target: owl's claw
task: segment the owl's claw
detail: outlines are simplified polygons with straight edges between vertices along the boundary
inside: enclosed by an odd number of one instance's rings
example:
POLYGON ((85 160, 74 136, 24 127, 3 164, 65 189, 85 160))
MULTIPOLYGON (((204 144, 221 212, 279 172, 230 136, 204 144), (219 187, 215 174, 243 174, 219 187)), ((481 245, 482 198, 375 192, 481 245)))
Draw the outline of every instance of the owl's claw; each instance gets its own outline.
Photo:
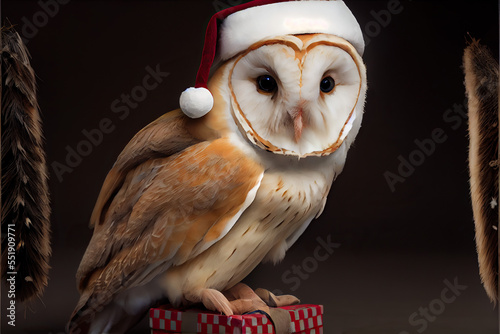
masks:
POLYGON ((241 314, 258 310, 266 312, 271 318, 277 334, 286 334, 290 333, 290 317, 288 312, 282 309, 276 308, 276 306, 289 306, 300 302, 296 297, 288 295, 284 296, 276 296, 267 290, 263 289, 258 289, 254 291, 242 282, 232 288, 224 292, 233 307, 233 311, 238 312, 237 314, 241 314))
POLYGON ((242 314, 257 311, 263 311, 270 315, 274 324, 277 333, 282 334, 289 333, 289 314, 284 310, 275 307, 294 305, 300 302, 298 298, 288 295, 277 296, 265 289, 258 289, 254 291, 244 283, 240 283, 222 293, 213 289, 205 289, 201 291, 201 300, 205 307, 210 310, 222 313, 229 316, 235 314, 241 315, 242 314))
POLYGON ((259 288, 254 291, 249 287, 242 283, 238 284, 222 293, 220 291, 212 289, 205 289, 200 292, 201 301, 206 308, 210 310, 222 313, 228 316, 235 314, 242 314, 252 312, 259 310, 263 311, 269 314, 271 308, 295 305, 300 303, 299 299, 292 295, 285 295, 277 296, 265 289, 259 288))
POLYGON ((228 300, 220 291, 212 289, 204 289, 201 293, 201 301, 206 308, 210 310, 222 313, 228 316, 230 316, 234 314, 231 304, 228 300))
POLYGON ((300 300, 296 297, 292 295, 286 295, 276 296, 271 292, 265 289, 259 288, 254 291, 268 306, 273 307, 278 307, 295 305, 300 303, 300 300))
POLYGON ((241 315, 242 314, 259 310, 269 313, 269 308, 263 300, 250 288, 244 284, 240 283, 232 288, 227 290, 222 293, 219 291, 212 289, 205 289, 201 291, 201 301, 206 308, 210 310, 222 313, 228 316, 235 314, 241 315))
POLYGON ((228 290, 224 291, 224 294, 230 302, 233 308, 234 314, 242 314, 259 310, 269 313, 269 307, 251 288, 241 282, 236 285, 228 290))

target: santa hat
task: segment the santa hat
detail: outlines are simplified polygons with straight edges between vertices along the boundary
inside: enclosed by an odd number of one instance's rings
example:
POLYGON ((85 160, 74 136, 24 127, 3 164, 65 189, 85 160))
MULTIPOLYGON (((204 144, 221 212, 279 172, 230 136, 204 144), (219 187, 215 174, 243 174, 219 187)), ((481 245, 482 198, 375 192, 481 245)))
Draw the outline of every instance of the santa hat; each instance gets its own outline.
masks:
POLYGON ((277 36, 296 34, 319 33, 331 34, 344 38, 352 44, 361 56, 364 50, 364 42, 361 29, 357 21, 344 2, 340 0, 328 1, 298 1, 276 0, 257 0, 223 10, 214 15, 209 22, 207 29, 201 63, 197 75, 195 87, 189 88, 182 93, 180 99, 180 107, 185 114, 192 118, 202 117, 212 109, 214 101, 211 93, 207 88, 209 74, 217 51, 221 61, 227 60, 245 50, 258 41, 277 36))

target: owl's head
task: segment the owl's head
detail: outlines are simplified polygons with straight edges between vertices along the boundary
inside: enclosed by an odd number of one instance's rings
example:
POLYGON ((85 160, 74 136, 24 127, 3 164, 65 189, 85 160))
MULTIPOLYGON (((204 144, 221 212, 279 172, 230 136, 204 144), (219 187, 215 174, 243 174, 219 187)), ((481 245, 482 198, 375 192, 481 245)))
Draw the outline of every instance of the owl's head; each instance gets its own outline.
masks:
POLYGON ((366 70, 361 57, 364 46, 360 28, 352 14, 342 1, 290 1, 248 8, 230 15, 222 24, 219 55, 223 63, 214 74, 208 86, 216 101, 211 113, 224 117, 234 124, 243 137, 261 149, 278 154, 301 157, 330 155, 343 144, 349 147, 360 128, 366 91, 366 70))
POLYGON ((359 54, 349 42, 336 36, 320 34, 282 36, 259 42, 229 62, 224 68, 227 73, 228 89, 231 115, 243 135, 251 142, 262 149, 279 154, 302 157, 328 155, 338 149, 345 140, 348 147, 356 135, 360 127, 366 90, 366 81, 365 68, 359 54))

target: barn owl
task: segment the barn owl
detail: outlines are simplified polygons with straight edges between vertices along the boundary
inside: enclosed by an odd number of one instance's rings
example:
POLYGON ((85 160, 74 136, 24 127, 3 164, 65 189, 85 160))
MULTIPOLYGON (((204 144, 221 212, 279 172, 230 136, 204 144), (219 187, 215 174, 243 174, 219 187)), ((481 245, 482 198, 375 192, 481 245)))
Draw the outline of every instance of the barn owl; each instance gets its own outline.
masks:
POLYGON ((181 97, 181 109, 167 113, 141 130, 124 149, 106 178, 91 217, 94 233, 77 273, 78 286, 81 296, 69 325, 71 332, 112 333, 125 331, 157 301, 167 299, 172 305, 188 305, 202 303, 209 309, 229 315, 255 309, 264 301, 271 306, 291 304, 297 300, 291 296, 279 297, 259 292, 260 300, 251 289, 239 283, 262 261, 279 262, 311 222, 322 213, 332 182, 343 169, 347 152, 360 129, 366 90, 366 71, 361 56, 364 46, 360 29, 353 15, 342 1, 274 1, 258 0, 217 14, 211 22, 222 21, 219 33, 208 30, 202 63, 196 80, 202 95, 209 92, 209 107, 201 115, 205 97, 181 97), (219 62, 204 89, 203 82, 215 47, 209 41, 219 34, 216 45, 219 62))

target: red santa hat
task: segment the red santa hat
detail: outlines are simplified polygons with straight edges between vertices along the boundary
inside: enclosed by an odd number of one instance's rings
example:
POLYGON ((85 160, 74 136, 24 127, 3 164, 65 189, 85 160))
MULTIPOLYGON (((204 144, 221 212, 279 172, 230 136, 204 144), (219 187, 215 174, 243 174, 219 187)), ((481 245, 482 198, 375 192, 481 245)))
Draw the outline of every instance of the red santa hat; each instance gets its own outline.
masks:
POLYGON ((294 34, 321 33, 336 35, 345 39, 351 43, 362 56, 364 49, 364 42, 361 29, 357 21, 344 2, 340 0, 325 1, 254 0, 244 4, 223 10, 215 14, 208 23, 201 63, 197 75, 195 87, 189 88, 182 93, 180 99, 180 107, 185 114, 192 118, 198 118, 203 116, 211 110, 214 102, 213 97, 207 87, 210 70, 217 51, 221 61, 227 60, 245 50, 253 44, 262 40, 278 36, 294 34))

